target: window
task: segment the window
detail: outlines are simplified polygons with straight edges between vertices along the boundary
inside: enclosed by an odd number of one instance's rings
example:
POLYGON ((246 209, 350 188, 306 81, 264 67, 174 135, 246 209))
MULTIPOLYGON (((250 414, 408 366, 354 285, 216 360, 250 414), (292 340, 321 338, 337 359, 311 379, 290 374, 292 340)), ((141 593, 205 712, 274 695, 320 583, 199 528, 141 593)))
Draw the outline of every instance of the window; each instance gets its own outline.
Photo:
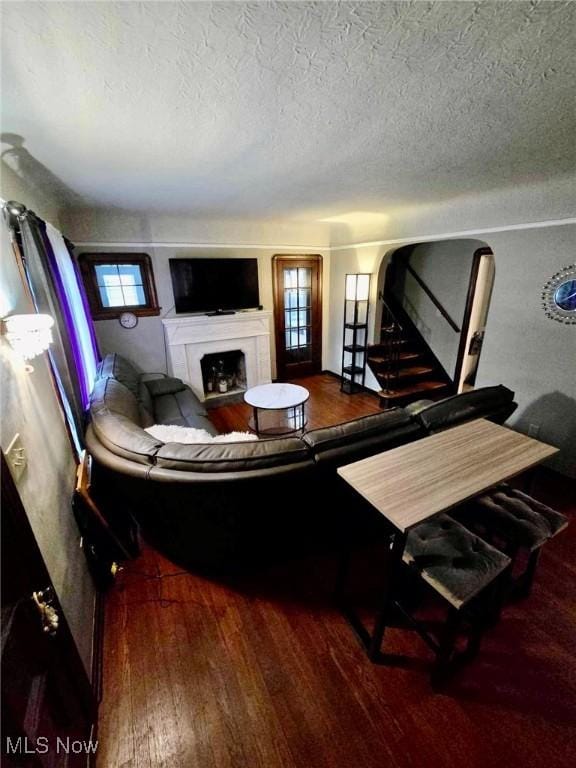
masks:
POLYGON ((109 319, 118 318, 122 312, 128 310, 139 316, 159 315, 160 311, 157 299, 151 260, 148 254, 107 254, 85 253, 78 257, 92 313, 93 319, 109 319))

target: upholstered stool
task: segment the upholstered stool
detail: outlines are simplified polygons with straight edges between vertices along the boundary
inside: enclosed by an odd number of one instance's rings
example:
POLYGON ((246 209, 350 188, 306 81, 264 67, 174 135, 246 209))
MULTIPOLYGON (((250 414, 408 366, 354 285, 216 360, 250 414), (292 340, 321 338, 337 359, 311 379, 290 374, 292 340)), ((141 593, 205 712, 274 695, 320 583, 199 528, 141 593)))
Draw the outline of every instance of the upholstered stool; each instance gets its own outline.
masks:
POLYGON ((566 527, 569 521, 564 515, 545 505, 528 495, 506 484, 502 484, 490 490, 490 492, 474 500, 458 517, 461 522, 498 546, 515 561, 522 550, 528 553, 527 565, 523 572, 512 580, 513 594, 517 596, 528 596, 532 586, 542 545, 566 527))
MULTIPOLYGON (((472 658, 478 651, 484 630, 493 621, 494 613, 499 611, 503 581, 511 561, 509 557, 488 544, 457 521, 444 513, 413 528, 408 535, 403 556, 404 563, 417 572, 420 577, 449 603, 447 620, 438 642, 433 642, 429 636, 423 637, 436 652, 436 663, 432 672, 432 682, 436 685, 444 679, 453 661, 472 658), (463 620, 471 626, 465 652, 456 656, 456 643, 463 620)), ((402 606, 397 606, 406 614, 402 606)))

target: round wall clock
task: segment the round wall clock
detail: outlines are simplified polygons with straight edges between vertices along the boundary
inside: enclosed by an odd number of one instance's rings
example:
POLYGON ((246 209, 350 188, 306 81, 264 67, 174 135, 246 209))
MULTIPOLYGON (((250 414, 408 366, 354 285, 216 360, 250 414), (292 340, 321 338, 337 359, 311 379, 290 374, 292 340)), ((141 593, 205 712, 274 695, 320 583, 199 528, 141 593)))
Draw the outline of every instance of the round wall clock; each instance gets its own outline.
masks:
POLYGON ((561 323, 568 324, 576 324, 576 265, 571 265, 557 272, 544 286, 542 293, 542 303, 546 316, 561 323))
POLYGON ((134 313, 130 312, 124 312, 120 315, 119 320, 120 324, 125 328, 130 329, 134 328, 138 323, 138 317, 134 313))

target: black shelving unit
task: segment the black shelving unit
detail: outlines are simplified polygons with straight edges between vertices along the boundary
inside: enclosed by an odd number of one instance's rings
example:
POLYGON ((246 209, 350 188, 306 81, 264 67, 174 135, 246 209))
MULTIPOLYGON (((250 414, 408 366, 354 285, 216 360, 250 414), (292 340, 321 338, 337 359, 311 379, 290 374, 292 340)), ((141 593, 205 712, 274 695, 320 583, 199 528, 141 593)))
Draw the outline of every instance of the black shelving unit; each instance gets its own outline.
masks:
POLYGON ((370 274, 347 274, 345 288, 344 319, 341 382, 341 391, 350 394, 362 391, 365 383, 369 297, 370 274))

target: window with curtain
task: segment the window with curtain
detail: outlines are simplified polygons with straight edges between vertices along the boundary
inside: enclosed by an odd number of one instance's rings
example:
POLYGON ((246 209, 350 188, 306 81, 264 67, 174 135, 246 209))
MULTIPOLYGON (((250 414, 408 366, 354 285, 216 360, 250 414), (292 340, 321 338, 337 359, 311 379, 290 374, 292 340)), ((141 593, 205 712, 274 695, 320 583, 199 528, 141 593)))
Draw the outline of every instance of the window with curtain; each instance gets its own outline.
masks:
POLYGON ((82 451, 85 416, 90 394, 94 384, 99 356, 91 317, 79 272, 70 249, 62 234, 53 226, 44 222, 22 205, 22 213, 10 216, 10 225, 15 232, 20 251, 21 264, 36 311, 51 315, 54 320, 53 341, 48 351, 48 355, 55 385, 66 420, 71 441, 78 455, 82 451))

